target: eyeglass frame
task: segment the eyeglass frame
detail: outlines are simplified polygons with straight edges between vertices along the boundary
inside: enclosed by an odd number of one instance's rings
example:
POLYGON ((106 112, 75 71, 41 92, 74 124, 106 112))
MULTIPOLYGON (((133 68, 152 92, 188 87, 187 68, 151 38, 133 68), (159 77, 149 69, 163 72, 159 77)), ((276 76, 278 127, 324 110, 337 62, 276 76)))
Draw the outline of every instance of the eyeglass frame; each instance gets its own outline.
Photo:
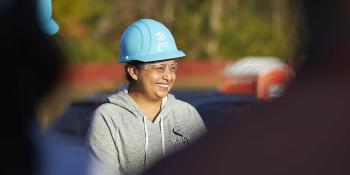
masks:
POLYGON ((166 70, 168 70, 170 74, 175 74, 178 68, 178 63, 175 61, 174 63, 169 65, 167 64, 159 64, 159 62, 146 63, 136 66, 135 67, 139 69, 144 70, 148 72, 154 71, 156 73, 160 74, 164 74, 166 70), (156 66, 159 65, 158 67, 153 67, 156 66), (171 66, 174 66, 174 69, 172 69, 173 67, 171 66))

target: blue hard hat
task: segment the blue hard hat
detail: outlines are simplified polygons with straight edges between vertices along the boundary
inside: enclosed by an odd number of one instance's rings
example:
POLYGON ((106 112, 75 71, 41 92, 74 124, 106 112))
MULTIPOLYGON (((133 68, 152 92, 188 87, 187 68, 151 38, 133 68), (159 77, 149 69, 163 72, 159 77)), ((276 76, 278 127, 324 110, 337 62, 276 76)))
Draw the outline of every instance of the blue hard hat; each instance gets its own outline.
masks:
POLYGON ((59 26, 56 22, 52 17, 52 4, 51 0, 38 0, 38 6, 37 11, 38 9, 38 14, 39 22, 40 26, 44 32, 50 35, 52 35, 58 32, 59 30, 59 26))
POLYGON ((150 19, 142 19, 135 22, 129 26, 123 34, 120 41, 120 49, 119 62, 121 63, 135 60, 144 62, 148 62, 164 60, 177 58, 185 56, 184 51, 178 50, 174 39, 170 31, 161 23, 157 21, 150 19))

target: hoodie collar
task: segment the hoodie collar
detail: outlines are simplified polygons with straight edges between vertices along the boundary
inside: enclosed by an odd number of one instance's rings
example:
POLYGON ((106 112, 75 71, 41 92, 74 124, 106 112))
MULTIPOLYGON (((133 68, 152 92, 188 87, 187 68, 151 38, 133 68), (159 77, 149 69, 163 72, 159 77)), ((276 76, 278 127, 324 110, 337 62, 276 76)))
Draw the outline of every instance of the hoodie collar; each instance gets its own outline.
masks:
MULTIPOLYGON (((123 91, 123 90, 117 93, 112 95, 108 97, 109 102, 125 109, 129 111, 135 115, 138 118, 142 120, 143 120, 144 113, 142 111, 138 106, 134 100, 129 96, 127 91, 123 91)), ((170 112, 172 106, 175 100, 175 98, 172 94, 168 94, 167 96, 162 99, 162 102, 161 111, 158 116, 157 118, 161 116, 166 117, 168 112, 170 112)))

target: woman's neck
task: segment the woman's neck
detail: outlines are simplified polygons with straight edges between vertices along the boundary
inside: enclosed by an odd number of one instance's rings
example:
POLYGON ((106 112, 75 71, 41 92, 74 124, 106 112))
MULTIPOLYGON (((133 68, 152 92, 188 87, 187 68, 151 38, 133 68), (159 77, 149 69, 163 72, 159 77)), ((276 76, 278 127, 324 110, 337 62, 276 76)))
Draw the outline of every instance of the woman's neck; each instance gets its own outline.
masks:
POLYGON ((146 96, 142 93, 139 93, 131 90, 131 91, 128 92, 129 95, 136 103, 150 121, 154 122, 157 116, 160 112, 162 103, 162 100, 157 100, 150 98, 146 96))

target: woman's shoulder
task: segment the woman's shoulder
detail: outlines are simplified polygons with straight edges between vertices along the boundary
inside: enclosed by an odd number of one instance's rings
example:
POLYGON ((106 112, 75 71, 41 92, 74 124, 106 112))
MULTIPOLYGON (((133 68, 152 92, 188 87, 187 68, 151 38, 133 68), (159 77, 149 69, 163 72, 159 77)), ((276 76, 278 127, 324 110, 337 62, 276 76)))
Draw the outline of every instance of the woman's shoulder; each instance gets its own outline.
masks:
POLYGON ((106 102, 102 104, 101 104, 96 108, 94 113, 96 114, 94 115, 112 115, 116 113, 120 112, 124 110, 125 109, 121 107, 112 103, 106 102))
POLYGON ((111 104, 113 103, 107 102, 105 102, 96 107, 96 111, 103 111, 117 107, 118 106, 111 104))

